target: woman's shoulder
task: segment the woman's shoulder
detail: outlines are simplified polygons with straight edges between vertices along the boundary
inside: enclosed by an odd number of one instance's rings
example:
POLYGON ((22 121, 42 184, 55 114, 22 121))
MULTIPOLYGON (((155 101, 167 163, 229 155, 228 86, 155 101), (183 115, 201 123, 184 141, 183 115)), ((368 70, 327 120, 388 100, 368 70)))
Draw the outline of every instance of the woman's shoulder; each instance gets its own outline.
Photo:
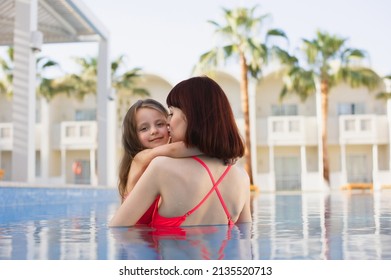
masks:
POLYGON ((235 175, 246 183, 248 182, 248 185, 250 181, 249 176, 247 172, 244 167, 236 164, 232 166, 231 169, 235 174, 235 175))

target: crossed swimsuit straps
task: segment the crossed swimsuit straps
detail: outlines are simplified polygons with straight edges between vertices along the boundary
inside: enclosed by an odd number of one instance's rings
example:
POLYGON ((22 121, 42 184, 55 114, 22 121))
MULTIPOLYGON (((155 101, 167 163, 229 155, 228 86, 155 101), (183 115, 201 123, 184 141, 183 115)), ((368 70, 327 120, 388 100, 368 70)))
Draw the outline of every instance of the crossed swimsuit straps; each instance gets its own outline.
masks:
POLYGON ((180 227, 185 220, 202 205, 211 194, 215 191, 222 205, 227 216, 228 221, 228 225, 234 225, 233 221, 231 220, 231 216, 228 210, 219 190, 218 186, 224 178, 231 168, 231 166, 227 166, 224 172, 217 182, 215 181, 211 172, 207 165, 203 161, 197 157, 193 156, 192 158, 197 161, 205 168, 208 173, 213 184, 213 186, 203 199, 192 209, 186 213, 182 216, 174 217, 167 218, 160 215, 158 211, 158 207, 159 199, 155 200, 155 207, 154 212, 152 218, 151 226, 156 227, 180 227))

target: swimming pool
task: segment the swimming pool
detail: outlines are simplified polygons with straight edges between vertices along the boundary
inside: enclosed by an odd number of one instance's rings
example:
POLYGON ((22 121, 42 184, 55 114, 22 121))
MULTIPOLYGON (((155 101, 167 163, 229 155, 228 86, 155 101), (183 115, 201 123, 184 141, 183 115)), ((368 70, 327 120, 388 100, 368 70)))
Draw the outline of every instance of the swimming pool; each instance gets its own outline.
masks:
POLYGON ((252 200, 253 224, 238 225, 230 229, 226 226, 189 227, 173 232, 157 231, 147 227, 117 228, 108 228, 107 224, 119 204, 116 189, 74 188, 52 188, 0 187, 0 260, 29 260, 33 259, 54 260, 74 260, 173 259, 195 260, 212 259, 270 260, 293 259, 334 259, 338 260, 353 259, 369 260, 374 259, 391 259, 391 191, 387 190, 373 193, 367 192, 303 193, 255 194, 252 200))

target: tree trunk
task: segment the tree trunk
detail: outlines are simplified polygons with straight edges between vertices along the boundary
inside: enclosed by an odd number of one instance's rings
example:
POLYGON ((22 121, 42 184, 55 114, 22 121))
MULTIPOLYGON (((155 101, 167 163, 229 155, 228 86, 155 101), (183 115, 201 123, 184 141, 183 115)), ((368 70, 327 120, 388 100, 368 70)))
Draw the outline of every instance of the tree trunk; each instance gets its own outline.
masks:
POLYGON ((244 54, 240 54, 240 59, 241 77, 240 81, 241 99, 242 110, 244 119, 245 143, 245 168, 249 176, 251 186, 254 183, 252 171, 251 147, 250 129, 249 116, 249 105, 248 82, 248 78, 247 73, 248 71, 246 59, 244 54))
POLYGON ((327 129, 328 123, 328 92, 329 90, 328 81, 323 79, 321 81, 321 90, 322 112, 322 120, 323 124, 322 131, 322 139, 323 161, 323 176, 325 180, 329 185, 330 182, 329 158, 328 151, 328 127, 327 129))

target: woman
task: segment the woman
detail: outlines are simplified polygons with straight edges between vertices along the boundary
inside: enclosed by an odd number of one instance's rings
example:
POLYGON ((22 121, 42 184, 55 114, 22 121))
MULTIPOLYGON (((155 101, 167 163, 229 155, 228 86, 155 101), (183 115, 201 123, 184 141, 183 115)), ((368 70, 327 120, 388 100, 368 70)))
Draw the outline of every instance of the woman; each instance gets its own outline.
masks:
POLYGON ((231 107, 225 93, 217 83, 208 77, 193 77, 178 84, 171 90, 167 98, 167 104, 170 110, 169 121, 171 138, 173 142, 183 141, 187 147, 194 147, 199 149, 203 155, 198 157, 179 158, 159 157, 153 159, 127 198, 118 210, 110 222, 110 226, 130 226, 135 224, 152 203, 156 200, 151 225, 155 227, 175 227, 197 225, 209 225, 228 224, 251 221, 250 202, 250 186, 248 174, 238 165, 225 166, 225 161, 242 157, 244 153, 244 145, 235 122, 231 107))

